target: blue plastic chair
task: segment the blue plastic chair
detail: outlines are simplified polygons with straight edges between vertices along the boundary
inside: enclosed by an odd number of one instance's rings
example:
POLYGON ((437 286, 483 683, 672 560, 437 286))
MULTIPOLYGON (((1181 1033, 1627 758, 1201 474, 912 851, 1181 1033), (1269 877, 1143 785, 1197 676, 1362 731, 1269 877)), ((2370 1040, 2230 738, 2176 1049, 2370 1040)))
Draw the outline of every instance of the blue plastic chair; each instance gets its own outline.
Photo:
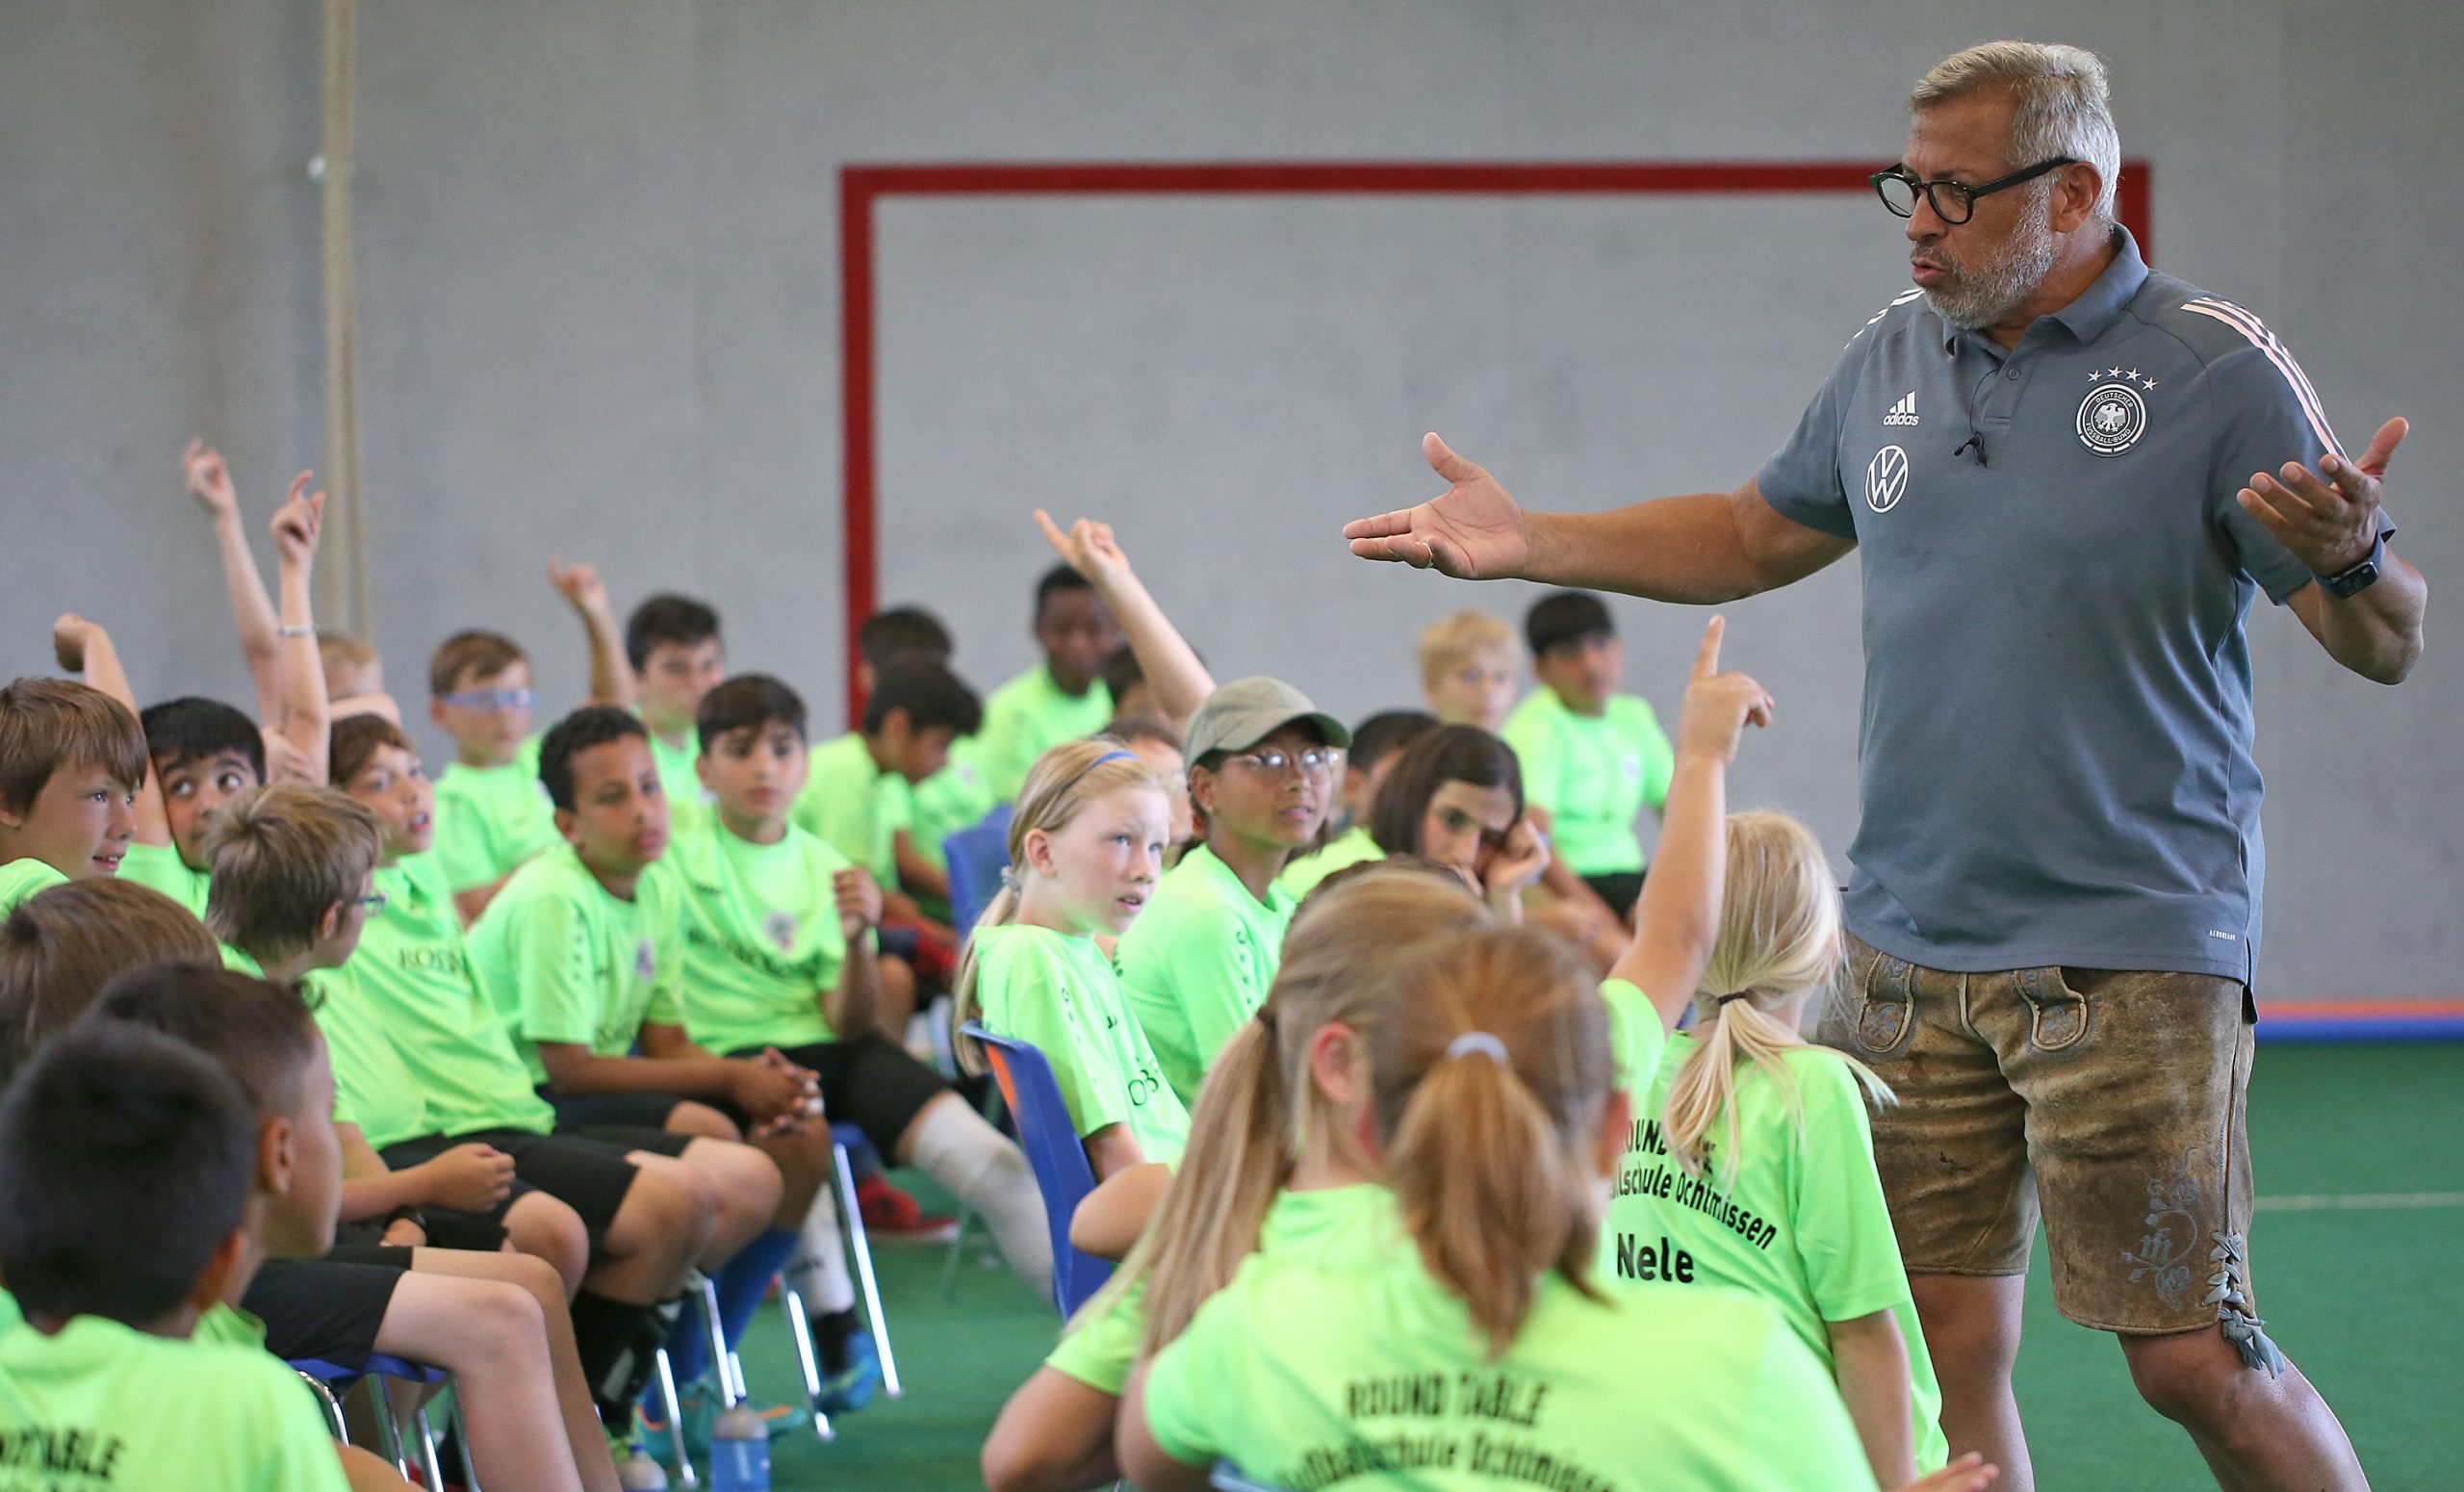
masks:
MULTIPOLYGON (((401 1445, 387 1381, 398 1379, 424 1387, 444 1381, 449 1376, 443 1370, 372 1351, 359 1367, 347 1367, 319 1358, 291 1359, 288 1363, 318 1394, 338 1442, 349 1444, 348 1430, 337 1397, 364 1377, 372 1377, 380 1439, 380 1451, 407 1479, 412 1474, 408 1448, 401 1445)), ((424 1405, 415 1414, 421 1439, 421 1469, 429 1487, 442 1487, 443 1481, 434 1433, 424 1405)), ((477 1492, 477 1478, 470 1460, 467 1435, 459 1438, 465 1485, 477 1492)))
POLYGON ((1013 813, 1012 805, 998 805, 977 824, 945 836, 942 845, 947 867, 953 925, 962 937, 973 928, 998 890, 1001 873, 1009 866, 1008 838, 1013 813))
POLYGON ((1064 1318, 1071 1317, 1110 1278, 1113 1264, 1072 1247, 1069 1224, 1077 1206, 1096 1186, 1093 1173, 1045 1056, 1033 1044, 992 1033, 970 1021, 962 1032, 982 1043, 1012 1116, 1045 1206, 1054 1262, 1053 1296, 1064 1318))

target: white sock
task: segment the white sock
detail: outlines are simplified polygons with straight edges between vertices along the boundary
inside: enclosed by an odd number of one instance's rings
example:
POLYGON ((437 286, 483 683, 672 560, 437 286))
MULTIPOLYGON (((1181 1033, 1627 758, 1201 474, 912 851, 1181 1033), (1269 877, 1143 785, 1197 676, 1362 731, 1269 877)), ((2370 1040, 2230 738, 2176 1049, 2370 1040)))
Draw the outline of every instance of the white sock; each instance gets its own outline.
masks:
POLYGON ((856 1297, 834 1198, 826 1187, 813 1200, 800 1227, 796 1251, 785 1271, 787 1282, 803 1299, 809 1313, 831 1314, 854 1308, 856 1297))
POLYGON ((909 1163, 923 1170, 979 1214, 1013 1271, 1041 1293, 1049 1294, 1054 1264, 1044 1206, 1028 1164, 1018 1148, 952 1093, 935 1099, 915 1125, 909 1163))

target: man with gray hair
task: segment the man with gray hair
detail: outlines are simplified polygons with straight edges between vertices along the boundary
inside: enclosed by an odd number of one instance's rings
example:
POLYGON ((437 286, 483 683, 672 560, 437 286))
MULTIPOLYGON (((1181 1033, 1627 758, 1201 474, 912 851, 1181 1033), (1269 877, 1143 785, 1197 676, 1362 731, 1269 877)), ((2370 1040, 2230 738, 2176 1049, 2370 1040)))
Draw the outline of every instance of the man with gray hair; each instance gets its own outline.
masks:
POLYGON ((1916 87, 1903 160, 1872 180, 1905 228, 1914 284, 1856 332, 1784 447, 1734 492, 1669 497, 1597 515, 1526 513, 1491 475, 1426 436, 1428 462, 1452 487, 1431 502, 1348 525, 1352 553, 1470 579, 1513 578, 1709 605, 1785 585, 1861 549, 1867 674, 1860 749, 1862 823, 1850 851, 1848 980, 1825 1016, 1824 1040, 1871 1063, 1902 1100, 1874 1119, 1876 1153, 1927 1340, 1952 1451, 1983 1451, 2013 1490, 2034 1484, 2012 1386, 2029 1247, 2041 1207, 2058 1307, 2073 1321, 2117 1334, 2142 1397, 2185 1428, 2229 1487, 2362 1487, 2362 1471, 2333 1413, 2261 1328, 2246 1265, 2251 1189, 2244 1126, 2263 868, 2246 615, 2258 592, 2288 607, 2339 664, 2394 684, 2419 656, 2426 582, 2389 550, 2378 481, 2406 426, 2390 420, 2357 459, 2345 454, 2293 355, 2253 313, 2150 270, 2113 212, 2120 158, 2102 64, 2077 48, 1998 41, 1948 58, 1916 87))

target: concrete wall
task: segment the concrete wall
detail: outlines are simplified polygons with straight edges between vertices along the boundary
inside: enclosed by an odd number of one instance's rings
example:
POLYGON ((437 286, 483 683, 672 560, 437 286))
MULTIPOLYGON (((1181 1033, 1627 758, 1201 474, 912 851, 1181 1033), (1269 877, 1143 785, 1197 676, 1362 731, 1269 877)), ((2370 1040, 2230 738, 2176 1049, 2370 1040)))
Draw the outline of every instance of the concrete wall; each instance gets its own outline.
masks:
MULTIPOLYGON (((2464 569, 2451 476, 2464 451, 2464 285, 2448 227, 2462 194, 2464 17, 2428 0, 1734 6, 1448 3, 993 6, 978 0, 503 0, 456 4, 362 0, 359 175, 364 406, 378 630, 398 690, 416 700, 427 647, 458 625, 502 626, 534 649, 552 708, 579 692, 580 639, 542 577, 547 554, 597 559, 622 605, 655 586, 706 592, 725 607, 733 659, 804 684, 827 729, 840 699, 836 174, 843 162, 991 160, 1887 158, 1906 85, 1942 53, 1997 34, 2074 39, 2107 56, 2127 151, 2155 162, 2159 263, 2264 313, 2298 353, 2350 443, 2394 412, 2416 419, 2393 498, 2406 553, 2437 579, 2464 569)), ((1277 668, 1348 716, 1409 700, 1412 632, 1459 604, 1520 613, 1522 587, 1476 588, 1349 562, 1333 533, 1342 519, 1431 493, 1414 441, 1436 426, 1534 504, 1582 507, 1737 482, 1780 440, 1844 337, 1904 282, 1893 223, 1860 203, 1672 200, 1489 201, 901 200, 881 220, 883 594, 936 605, 961 634, 961 666, 987 688, 1027 662, 1026 590, 1048 558, 1023 516, 1034 505, 1106 515, 1220 674, 1277 668)), ((43 627, 71 606, 113 623, 144 696, 202 688, 244 699, 202 524, 177 494, 173 458, 193 432, 230 452, 255 523, 321 444, 316 212, 318 20, 309 0, 0 0, 0 669, 42 668, 43 627)), ((2464 947, 2453 723, 2464 665, 2442 650, 2392 693, 2340 674, 2285 614, 2255 616, 2272 871, 2264 990, 2274 996, 2452 995, 2464 947)), ((1853 564, 1733 609, 1733 657, 1773 684, 1785 720, 1740 766, 1738 799, 1792 808, 1840 847, 1854 829, 1857 576, 1853 564)), ((1698 617, 1626 604, 1632 683, 1669 710, 1698 617)))

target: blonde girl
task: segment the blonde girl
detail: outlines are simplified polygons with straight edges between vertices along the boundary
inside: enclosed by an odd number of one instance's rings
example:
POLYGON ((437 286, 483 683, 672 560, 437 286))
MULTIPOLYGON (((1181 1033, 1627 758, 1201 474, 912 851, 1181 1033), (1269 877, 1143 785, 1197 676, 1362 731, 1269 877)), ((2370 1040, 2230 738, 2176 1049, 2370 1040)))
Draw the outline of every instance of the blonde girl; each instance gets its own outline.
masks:
MULTIPOLYGON (((1053 747, 1034 762, 1015 805, 1009 836, 1011 870, 969 937, 959 972, 955 1019, 1033 1043, 1045 1056, 1098 1181, 1146 1162, 1170 1163, 1180 1155, 1190 1117, 1163 1075, 1096 937, 1126 930, 1155 889, 1168 837, 1169 810, 1166 784, 1152 768, 1114 738, 1101 736, 1053 747)), ((979 1070, 983 1060, 975 1042, 961 1040, 962 1056, 979 1070)))
POLYGON ((1762 1296, 1835 1377, 1877 1479, 1891 1486, 1944 1464, 1948 1449, 1938 1424, 1939 1397, 1874 1166, 1865 1103, 1889 1092, 1855 1059, 1805 1042, 1796 1032, 1833 975, 1841 945, 1837 884, 1815 837, 1798 822, 1770 811, 1726 814, 1724 774, 1745 724, 1768 722, 1772 702, 1750 678, 1719 670, 1720 621, 1708 625, 1682 707, 1661 844, 1637 910, 1635 944, 1603 990, 1616 1018, 1621 1075, 1639 1120, 1628 1135, 1599 1255, 1603 1273, 1638 1282, 1737 1286, 1762 1296), (1698 1012, 1691 1035, 1668 1034, 1690 1001, 1698 1012))
POLYGON ((1055 1492, 1106 1485, 1121 1475, 1113 1451, 1118 1398, 1143 1335, 1168 1341, 1252 1253, 1340 1259, 1353 1254, 1390 1206, 1356 1138, 1366 1099, 1367 1044, 1382 1017, 1386 976, 1415 950, 1457 932, 1490 925, 1490 913, 1445 866, 1405 857, 1339 871, 1300 905, 1266 1004, 1231 1037, 1202 1086, 1185 1151, 1153 1222, 1114 1279, 1070 1327, 1059 1348, 1007 1404, 983 1452, 983 1474, 991 1492, 1055 1492))
POLYGON ((1124 1398, 1119 1447, 1122 1468, 1146 1492, 1205 1487, 1211 1463, 1225 1457, 1271 1484, 1469 1487, 1534 1484, 1689 1492, 1861 1492, 1872 1487, 1850 1422, 1820 1365, 1762 1303, 1735 1292, 1606 1291, 1592 1279, 1602 1179, 1611 1171, 1630 1120, 1630 1100, 1614 1080, 1605 1009, 1589 967, 1565 944, 1543 933, 1491 927, 1427 945, 1371 995, 1385 1011, 1367 1042, 1367 1162, 1391 1189, 1393 1206, 1343 1258, 1257 1255, 1194 1311, 1185 1329, 1134 1372, 1124 1398))

